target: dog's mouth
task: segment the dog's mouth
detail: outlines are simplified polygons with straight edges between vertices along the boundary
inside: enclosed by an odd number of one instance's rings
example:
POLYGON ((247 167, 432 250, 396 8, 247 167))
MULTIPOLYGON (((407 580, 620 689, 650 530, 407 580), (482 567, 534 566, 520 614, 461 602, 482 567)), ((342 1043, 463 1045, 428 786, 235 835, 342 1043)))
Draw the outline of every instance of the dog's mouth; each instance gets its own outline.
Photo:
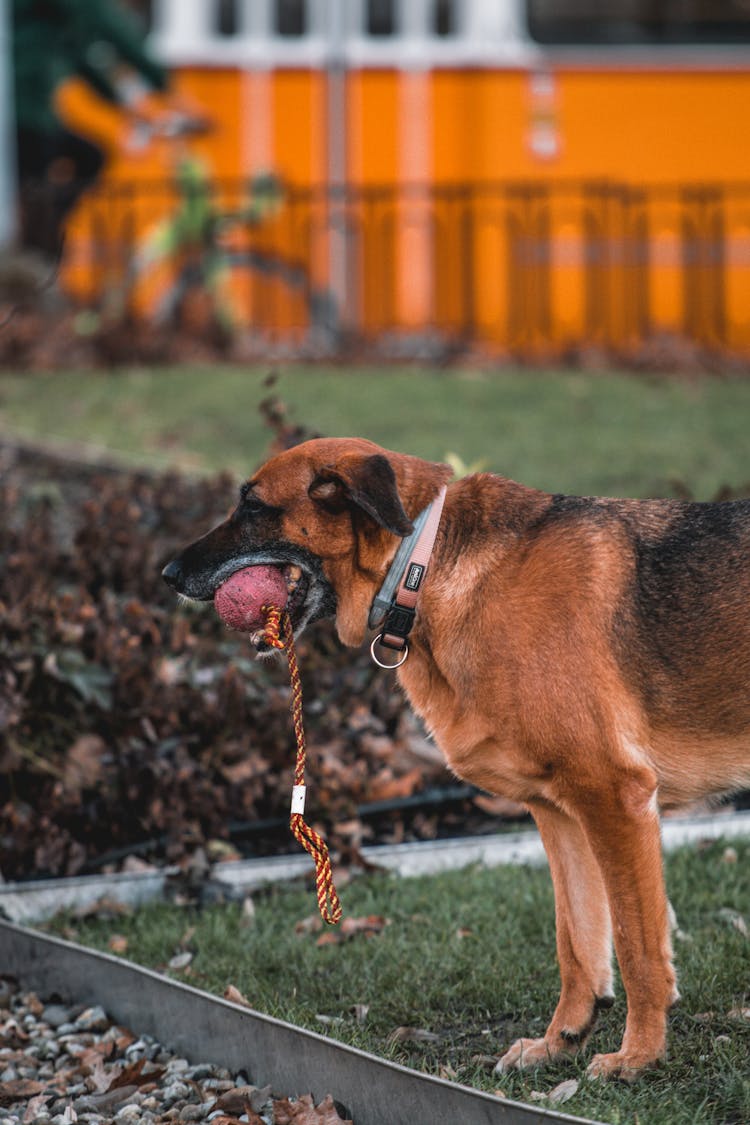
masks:
MULTIPOLYGON (((310 579, 298 564, 287 564, 279 568, 287 589, 287 597, 285 605, 277 607, 282 609, 288 614, 295 632, 300 624, 304 623, 307 597, 311 585, 310 579)), ((265 627, 250 633, 250 641, 261 651, 265 651, 270 647, 264 639, 265 627)))
POLYGON ((273 608, 289 616, 293 624, 299 621, 304 612, 306 598, 310 588, 310 581, 299 564, 291 562, 281 565, 268 562, 239 566, 228 574, 224 572, 213 593, 214 608, 225 625, 232 629, 246 633, 254 644, 258 644, 268 629, 269 610, 273 608))
POLYGON ((335 616, 337 600, 333 587, 323 572, 321 559, 295 544, 280 543, 266 549, 259 548, 214 561, 210 567, 202 566, 200 557, 194 560, 195 548, 190 548, 166 567, 163 573, 166 581, 185 602, 212 602, 220 617, 228 627, 240 630, 261 653, 270 651, 269 645, 263 641, 266 619, 263 607, 272 604, 289 615, 295 637, 300 635, 307 625, 322 618, 335 616))
MULTIPOLYGON (((298 564, 288 564, 280 568, 287 590, 287 600, 283 608, 290 618, 293 632, 304 626, 307 620, 305 612, 307 599, 311 586, 310 578, 298 564)), ((271 647, 265 639, 266 629, 265 628, 250 633, 250 641, 261 653, 269 651, 271 647)))
POLYGON ((244 632, 251 644, 262 654, 274 650, 267 640, 267 606, 274 606, 289 616, 294 636, 299 635, 309 622, 328 614, 332 604, 330 587, 324 579, 296 561, 266 560, 259 562, 244 560, 230 572, 224 567, 213 593, 214 608, 227 626, 244 632))

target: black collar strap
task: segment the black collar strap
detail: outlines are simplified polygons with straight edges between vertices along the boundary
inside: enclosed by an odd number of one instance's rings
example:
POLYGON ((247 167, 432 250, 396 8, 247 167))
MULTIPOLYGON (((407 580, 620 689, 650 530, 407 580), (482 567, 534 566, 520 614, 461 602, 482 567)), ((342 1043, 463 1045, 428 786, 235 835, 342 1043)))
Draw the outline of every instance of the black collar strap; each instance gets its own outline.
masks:
POLYGON ((415 518, 413 531, 401 543, 382 586, 374 600, 369 614, 369 627, 382 630, 371 646, 371 652, 376 663, 384 667, 399 666, 408 656, 407 637, 414 623, 417 601, 430 561, 446 495, 446 486, 443 486, 436 499, 415 518), (403 654, 403 658, 397 665, 383 665, 374 654, 376 644, 403 654))

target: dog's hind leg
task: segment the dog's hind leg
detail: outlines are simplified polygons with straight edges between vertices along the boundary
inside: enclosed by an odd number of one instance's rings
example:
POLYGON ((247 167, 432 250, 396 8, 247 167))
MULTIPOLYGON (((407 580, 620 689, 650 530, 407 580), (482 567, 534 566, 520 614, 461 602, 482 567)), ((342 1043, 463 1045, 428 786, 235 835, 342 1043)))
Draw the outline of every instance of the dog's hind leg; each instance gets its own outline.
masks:
POLYGON ((553 806, 539 803, 531 806, 548 858, 554 886, 555 902, 557 953, 561 978, 561 995, 555 1012, 543 1039, 518 1039, 502 1058, 497 1068, 499 1072, 538 1065, 565 1054, 573 1054, 585 1043, 595 1023, 598 1010, 612 1005, 612 944, 610 914, 602 873, 582 829, 574 820, 553 806))

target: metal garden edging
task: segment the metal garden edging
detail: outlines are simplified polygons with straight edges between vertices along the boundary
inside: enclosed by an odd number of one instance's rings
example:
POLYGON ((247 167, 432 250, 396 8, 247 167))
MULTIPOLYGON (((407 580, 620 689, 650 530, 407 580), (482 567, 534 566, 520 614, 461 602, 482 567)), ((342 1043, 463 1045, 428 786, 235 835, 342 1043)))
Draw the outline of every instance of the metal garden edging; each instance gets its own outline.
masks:
POLYGON ((248 1073, 251 1079, 287 1092, 312 1093, 317 1101, 329 1093, 345 1105, 357 1125, 542 1125, 563 1122, 592 1125, 585 1119, 504 1099, 421 1073, 211 995, 107 954, 0 920, 0 972, 14 975, 24 986, 45 994, 57 994, 65 1000, 103 1005, 112 1019, 140 1034, 149 1034, 190 1060, 210 1062, 248 1073))

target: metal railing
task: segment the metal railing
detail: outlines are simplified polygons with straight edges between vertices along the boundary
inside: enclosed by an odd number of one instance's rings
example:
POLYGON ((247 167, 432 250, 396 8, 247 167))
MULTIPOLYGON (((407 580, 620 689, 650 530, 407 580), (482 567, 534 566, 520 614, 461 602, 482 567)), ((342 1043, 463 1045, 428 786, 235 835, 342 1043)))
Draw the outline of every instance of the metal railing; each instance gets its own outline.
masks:
POLYGON ((148 232, 180 207, 182 199, 173 183, 104 186, 88 196, 70 227, 64 277, 68 287, 83 303, 98 304, 114 290, 134 314, 154 317, 174 314, 177 296, 205 280, 207 263, 221 271, 221 286, 235 324, 261 341, 303 351, 311 346, 334 353, 353 346, 407 352, 427 345, 450 350, 470 348, 531 358, 589 347, 629 354, 656 339, 674 339, 714 351, 750 353, 750 183, 635 186, 605 182, 536 182, 287 189, 277 213, 257 224, 222 225, 221 215, 239 210, 245 185, 239 182, 211 184, 212 229, 140 275, 133 267, 148 232))

